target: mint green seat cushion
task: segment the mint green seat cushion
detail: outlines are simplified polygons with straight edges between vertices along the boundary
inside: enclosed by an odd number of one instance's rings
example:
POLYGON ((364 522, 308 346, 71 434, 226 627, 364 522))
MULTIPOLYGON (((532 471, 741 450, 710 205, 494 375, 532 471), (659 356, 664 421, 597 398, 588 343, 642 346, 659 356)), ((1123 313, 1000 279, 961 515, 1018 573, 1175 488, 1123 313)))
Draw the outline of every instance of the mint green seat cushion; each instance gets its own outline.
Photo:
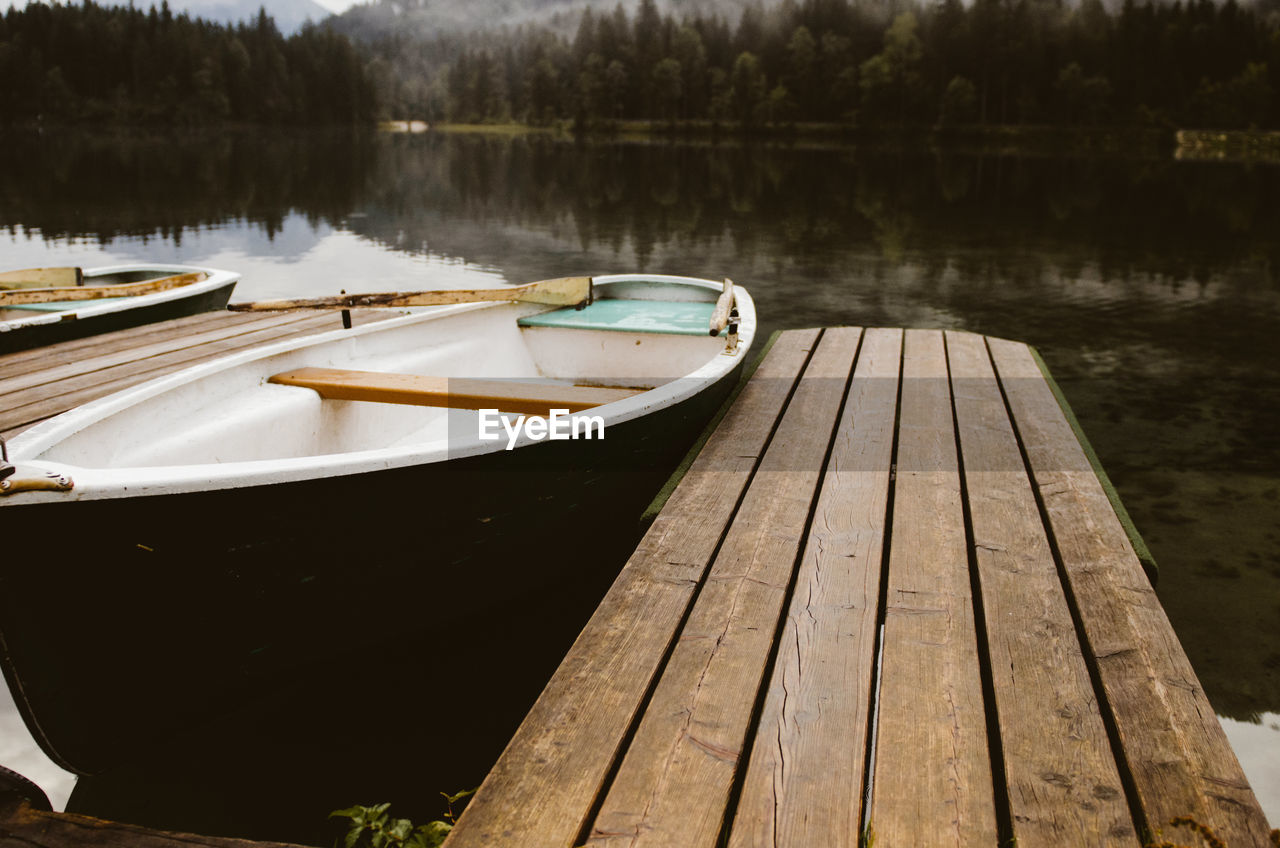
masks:
POLYGON ((607 299, 596 301, 583 309, 565 308, 521 318, 517 323, 523 327, 553 327, 592 330, 693 335, 707 335, 714 304, 709 302, 677 302, 638 300, 607 299))

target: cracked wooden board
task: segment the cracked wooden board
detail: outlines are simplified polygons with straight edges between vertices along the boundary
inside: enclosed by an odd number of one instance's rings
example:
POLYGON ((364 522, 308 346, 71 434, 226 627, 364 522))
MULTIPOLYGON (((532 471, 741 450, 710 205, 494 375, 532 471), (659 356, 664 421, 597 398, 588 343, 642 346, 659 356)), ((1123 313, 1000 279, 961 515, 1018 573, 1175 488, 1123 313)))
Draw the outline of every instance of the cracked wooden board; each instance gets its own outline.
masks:
POLYGON ((966 546, 966 536, 943 336, 940 331, 906 331, 884 630, 881 695, 869 825, 879 845, 997 845, 998 832, 966 546))
POLYGON ((982 337, 971 333, 946 333, 951 382, 981 595, 995 704, 988 705, 996 714, 1013 837, 1021 848, 1092 844, 1137 846, 1138 841, 1111 746, 1022 456, 982 337))
POLYGON ((866 332, 801 561, 796 583, 729 839, 729 848, 750 848, 765 844, 854 848, 859 844, 869 712, 871 705, 883 545, 898 391, 902 331, 881 329, 866 332))
POLYGON ((298 845, 164 831, 135 825, 119 823, 77 814, 47 812, 36 808, 14 796, 1 796, 0 801, 0 844, 28 848, 304 848, 298 845))
POLYGON ((1146 821, 1137 824, 1159 832, 1175 817, 1190 816, 1211 828, 1231 848, 1261 848, 1271 844, 1264 815, 1159 601, 1104 490, 1027 346, 990 338, 989 347, 1032 471, 1086 638, 1085 651, 1096 669, 1134 792, 1146 821))
POLYGON ((717 842, 759 689, 773 647, 776 630, 858 344, 859 332, 848 330, 826 330, 800 382, 726 537, 594 824, 587 845, 713 847, 717 842))
MULTIPOLYGON (((225 354, 293 336, 335 329, 341 326, 332 315, 310 313, 288 313, 268 318, 213 311, 206 314, 48 346, 33 351, 23 351, 0 356, 0 435, 8 439, 43 420, 111 393, 225 354)), ((390 314, 366 311, 353 313, 353 324, 388 318, 390 314)))

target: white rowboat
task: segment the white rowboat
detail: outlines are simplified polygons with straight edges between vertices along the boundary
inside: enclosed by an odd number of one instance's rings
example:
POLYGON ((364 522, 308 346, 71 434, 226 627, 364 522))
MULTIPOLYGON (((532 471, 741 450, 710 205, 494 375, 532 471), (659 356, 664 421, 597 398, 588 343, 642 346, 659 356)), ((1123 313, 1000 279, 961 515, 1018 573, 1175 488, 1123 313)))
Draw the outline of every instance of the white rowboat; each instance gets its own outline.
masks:
MULTIPOLYGON (((282 378, 304 368, 363 373, 366 385, 378 375, 429 384, 434 378, 444 395, 460 393, 468 381, 480 381, 490 389, 493 409, 504 406, 507 394, 542 388, 550 410, 584 396, 606 430, 694 398, 740 366, 754 338, 755 316, 750 296, 738 287, 736 345, 705 331, 722 285, 713 282, 661 276, 621 276, 594 279, 595 300, 586 310, 509 302, 457 305, 268 346, 209 362, 90 403, 34 427, 10 442, 9 453, 21 473, 0 484, 0 508, 17 504, 170 495, 327 479, 423 465, 509 449, 510 439, 482 439, 479 409, 452 409, 449 402, 374 402, 330 399, 299 381, 284 386, 282 378), (26 478, 68 480, 55 488, 41 483, 21 493, 26 478)), ((504 413, 530 413, 529 408, 506 406, 504 413)), ((515 446, 530 445, 536 440, 524 434, 515 446)))
POLYGON ((161 738, 169 702, 214 709, 202 694, 216 684, 231 692, 388 630, 474 610, 575 568, 605 568, 600 552, 628 542, 637 517, 737 381, 757 328, 748 292, 735 288, 736 312, 718 337, 707 331, 724 289, 718 282, 652 275, 595 277, 593 303, 582 309, 516 301, 452 305, 275 344, 202 364, 104 398, 39 424, 9 442, 10 473, 0 484, 0 517, 11 528, 0 568, 0 636, 4 666, 35 736, 58 763, 84 773, 115 765, 140 739, 161 738), (571 409, 601 425, 578 438, 550 439, 526 426, 558 409, 571 409), (432 613, 388 615, 386 599, 411 599, 432 613), (527 429, 483 439, 482 420, 527 429))
POLYGON ((224 308, 239 277, 230 271, 184 265, 128 264, 81 270, 76 268, 42 269, 0 273, 0 354, 224 308))

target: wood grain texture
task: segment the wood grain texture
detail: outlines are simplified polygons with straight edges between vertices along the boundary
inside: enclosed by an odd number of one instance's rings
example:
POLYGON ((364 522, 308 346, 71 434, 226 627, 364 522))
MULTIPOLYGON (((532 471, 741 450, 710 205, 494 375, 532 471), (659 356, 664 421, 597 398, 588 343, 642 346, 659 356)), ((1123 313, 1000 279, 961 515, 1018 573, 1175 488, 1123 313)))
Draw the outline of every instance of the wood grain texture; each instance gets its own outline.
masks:
POLYGON ((447 840, 446 846, 504 846, 531 848, 572 846, 577 839, 670 648, 676 633, 818 336, 818 331, 789 331, 782 334, 679 484, 471 802, 447 840))
POLYGON ((943 337, 939 331, 906 332, 887 593, 872 807, 869 824, 879 846, 996 845, 997 833, 985 713, 976 640, 959 473, 943 337))
POLYGON ((132 825, 113 822, 76 814, 46 812, 33 809, 25 802, 13 803, 0 803, 0 845, 29 848, 300 848, 286 843, 264 842, 163 831, 132 825))
MULTIPOLYGON (((0 378, 6 378, 38 371, 44 368, 76 362, 83 358, 91 358, 110 352, 127 350, 140 344, 139 334, 145 331, 147 343, 166 341, 211 327, 220 327, 226 324, 260 320, 265 317, 288 321, 290 316, 285 314, 271 316, 251 315, 237 315, 225 312, 209 311, 193 315, 139 327, 130 328, 84 337, 47 346, 0 354, 0 378)), ((293 313, 294 317, 307 313, 293 313)))
POLYGON ((207 342, 195 348, 184 347, 136 361, 127 361, 99 370, 92 370, 54 383, 41 385, 5 397, 8 405, 0 415, 0 434, 7 438, 39 421, 108 394, 219 356, 297 335, 335 329, 332 316, 323 313, 254 331, 234 334, 207 342))
POLYGON ((729 847, 779 846, 840 848, 859 844, 869 712, 871 703, 882 559, 903 335, 899 330, 867 330, 863 342, 800 563, 797 580, 729 838, 729 847))
POLYGON ((43 349, 46 355, 34 361, 35 366, 11 375, 0 374, 0 404, 5 403, 4 396, 16 392, 89 374, 112 367, 142 362, 153 357, 198 347, 206 343, 219 341, 254 331, 284 326, 300 319, 299 313, 291 313, 291 320, 278 315, 253 315, 235 316, 238 320, 231 326, 222 321, 210 329, 194 327, 168 338, 154 340, 150 334, 143 335, 135 333, 129 337, 130 345, 100 353, 65 355, 56 347, 43 349))
POLYGON ((717 299, 710 318, 708 328, 711 335, 716 335, 726 329, 735 302, 734 285, 729 278, 725 278, 723 284, 723 291, 717 299))
POLYGON ((1266 821, 1222 729, 1112 507, 1044 377, 1026 345, 990 339, 990 350, 1045 508, 1087 642, 1084 647, 1101 680, 1109 710, 1143 811, 1152 829, 1168 828, 1170 818, 1189 815, 1208 826, 1232 848, 1260 848, 1270 844, 1266 821))
POLYGON ((593 826, 588 846, 681 846, 685 848, 711 848, 717 841, 754 706, 773 648, 779 621, 861 335, 855 329, 826 330, 771 441, 699 595, 593 826))
POLYGON ((266 311, 304 309, 339 309, 424 306, 480 302, 502 302, 513 301, 560 306, 576 305, 591 298, 592 282, 590 277, 568 277, 540 281, 516 286, 507 286, 473 290, 430 290, 411 292, 361 293, 326 297, 229 303, 228 309, 234 311, 266 311))
POLYGON ((133 297, 166 291, 204 281, 208 275, 203 272, 193 272, 174 275, 140 282, 98 286, 79 286, 74 284, 45 288, 22 288, 9 291, 0 290, 0 308, 21 305, 62 302, 84 302, 109 298, 133 297))
POLYGON ((0 272, 0 289, 12 289, 36 287, 73 286, 82 284, 83 278, 82 268, 71 266, 67 267, 35 268, 0 272))
POLYGON ((326 399, 389 403, 472 410, 493 409, 511 413, 546 416, 554 409, 578 412, 634 396, 643 390, 580 386, 518 380, 503 380, 441 377, 328 368, 301 368, 271 376, 267 382, 313 389, 326 399))
POLYGON ((982 336, 950 332, 946 336, 955 409, 986 628, 997 715, 1013 833, 1020 847, 1073 845, 1137 845, 1138 838, 1104 724, 1031 485, 982 336))

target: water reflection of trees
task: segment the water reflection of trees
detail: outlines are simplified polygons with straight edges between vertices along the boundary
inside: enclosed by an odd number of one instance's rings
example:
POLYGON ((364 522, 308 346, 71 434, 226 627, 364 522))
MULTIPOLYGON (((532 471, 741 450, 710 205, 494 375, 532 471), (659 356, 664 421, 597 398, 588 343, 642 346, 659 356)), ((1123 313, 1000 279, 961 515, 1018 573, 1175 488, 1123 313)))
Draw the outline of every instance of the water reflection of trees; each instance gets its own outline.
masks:
MULTIPOLYGON (((1280 171, 1225 165, 1113 159, 1039 158, 924 151, 914 153, 726 145, 583 144, 538 137, 449 136, 382 140, 369 217, 359 227, 391 245, 409 227, 409 243, 439 242, 438 219, 549 232, 577 249, 633 247, 636 264, 643 267, 658 248, 699 249, 729 241, 744 261, 776 256, 833 265, 849 250, 874 250, 891 259, 965 249, 1059 242, 1122 276, 1138 256, 1143 270, 1182 278, 1206 276, 1213 269, 1248 258, 1280 259, 1271 233, 1280 221, 1280 171), (425 228, 413 234, 415 220, 425 228)), ((469 260, 502 265, 502 257, 465 254, 469 260)))
POLYGON ((0 226, 40 232, 45 238, 92 238, 105 243, 119 237, 165 238, 180 243, 183 231, 241 220, 261 227, 274 236, 291 210, 305 214, 313 223, 338 221, 363 202, 376 153, 373 135, 341 131, 301 134, 249 132, 235 133, 178 133, 157 135, 66 133, 11 133, 4 137, 5 155, 0 163, 0 226))
POLYGON ((567 249, 633 252, 634 265, 645 267, 657 251, 731 250, 744 263, 786 260, 821 276, 835 273, 852 250, 897 261, 908 255, 929 263, 964 261, 971 248, 1008 249, 1012 266, 1025 267, 1025 248, 1034 244, 1057 262, 1089 262, 1122 277, 1130 268, 1180 279, 1208 279, 1214 269, 1249 258, 1276 263, 1280 248, 1269 234, 1280 230, 1280 169, 1152 160, 1028 157, 924 149, 916 151, 809 147, 579 142, 543 137, 361 135, 346 133, 271 134, 245 133, 160 136, 16 136, 5 139, 7 155, 0 167, 0 225, 38 230, 47 237, 181 237, 183 230, 241 220, 274 233, 291 211, 332 224, 360 211, 348 226, 392 249, 441 253, 503 268, 510 258, 492 234, 529 232, 567 249))

